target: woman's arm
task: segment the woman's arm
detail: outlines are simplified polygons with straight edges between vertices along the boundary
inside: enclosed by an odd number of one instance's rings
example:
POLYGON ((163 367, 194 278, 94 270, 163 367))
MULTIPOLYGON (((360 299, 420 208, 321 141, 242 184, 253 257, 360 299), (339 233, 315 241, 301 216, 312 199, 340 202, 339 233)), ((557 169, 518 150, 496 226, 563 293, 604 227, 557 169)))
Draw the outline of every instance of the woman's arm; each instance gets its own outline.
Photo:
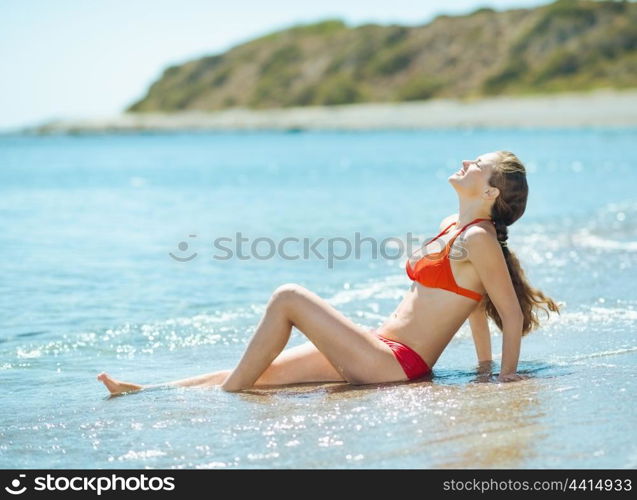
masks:
POLYGON ((480 303, 469 316, 469 322, 479 364, 486 362, 491 362, 492 358, 490 332, 486 312, 482 303, 480 303))
POLYGON ((465 239, 465 246, 469 258, 474 265, 485 289, 496 309, 502 321, 502 331, 503 335, 502 346, 501 368, 499 377, 500 381, 515 380, 519 378, 516 373, 522 335, 523 315, 511 279, 502 250, 496 238, 485 229, 475 226, 468 230, 465 239))

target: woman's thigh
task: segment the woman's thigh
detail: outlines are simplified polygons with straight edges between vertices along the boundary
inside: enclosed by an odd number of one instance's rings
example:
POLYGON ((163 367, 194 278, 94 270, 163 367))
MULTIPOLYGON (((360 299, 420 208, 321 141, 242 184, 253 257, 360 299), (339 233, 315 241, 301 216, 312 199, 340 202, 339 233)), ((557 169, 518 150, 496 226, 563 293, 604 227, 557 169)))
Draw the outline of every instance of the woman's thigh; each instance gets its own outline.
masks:
POLYGON ((298 383, 321 382, 344 382, 343 378, 322 353, 310 342, 305 343, 285 350, 279 354, 254 385, 281 385, 298 383))
POLYGON ((344 380, 356 384, 390 382, 407 380, 405 373, 389 347, 371 332, 356 324, 315 293, 299 285, 289 284, 278 291, 286 296, 282 303, 286 309, 286 314, 294 326, 304 334, 344 380))

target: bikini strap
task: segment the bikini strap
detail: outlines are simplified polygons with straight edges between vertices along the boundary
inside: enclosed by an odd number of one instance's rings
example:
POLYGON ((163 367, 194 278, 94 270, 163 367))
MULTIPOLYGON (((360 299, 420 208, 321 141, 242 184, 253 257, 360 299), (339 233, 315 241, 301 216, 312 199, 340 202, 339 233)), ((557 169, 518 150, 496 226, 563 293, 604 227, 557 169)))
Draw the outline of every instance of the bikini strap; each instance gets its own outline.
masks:
POLYGON ((450 228, 456 224, 457 223, 453 222, 447 226, 439 235, 439 236, 446 233, 450 228))
POLYGON ((469 226, 477 222, 484 221, 490 221, 493 219, 485 218, 477 218, 463 226, 459 232, 451 238, 448 244, 449 249, 450 248, 457 237, 469 226))
POLYGON ((448 231, 455 223, 451 223, 436 236, 428 241, 423 245, 425 246, 429 244, 437 239, 448 231))

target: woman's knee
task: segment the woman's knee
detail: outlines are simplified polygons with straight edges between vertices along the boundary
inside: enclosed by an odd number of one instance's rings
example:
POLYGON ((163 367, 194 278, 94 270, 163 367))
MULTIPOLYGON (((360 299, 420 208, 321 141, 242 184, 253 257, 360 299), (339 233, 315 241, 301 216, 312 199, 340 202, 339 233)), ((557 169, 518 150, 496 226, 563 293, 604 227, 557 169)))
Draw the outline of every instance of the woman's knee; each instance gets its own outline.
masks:
POLYGON ((286 283, 276 288, 272 294, 268 305, 288 305, 294 302, 303 295, 304 287, 295 283, 286 283))

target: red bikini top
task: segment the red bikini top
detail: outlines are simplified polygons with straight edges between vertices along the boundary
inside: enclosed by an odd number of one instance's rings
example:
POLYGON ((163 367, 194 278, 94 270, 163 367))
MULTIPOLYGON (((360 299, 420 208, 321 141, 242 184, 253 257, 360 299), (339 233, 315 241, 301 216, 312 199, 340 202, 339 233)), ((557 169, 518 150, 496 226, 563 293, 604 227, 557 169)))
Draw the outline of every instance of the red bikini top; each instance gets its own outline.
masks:
MULTIPOLYGON (((415 263, 415 268, 412 268, 408 259, 406 265, 406 272, 410 279, 418 282, 426 287, 444 289, 467 297, 477 301, 481 300, 483 296, 477 292, 458 286, 453 275, 450 264, 449 256, 449 252, 456 238, 460 234, 469 226, 477 222, 492 219, 477 218, 462 227, 460 231, 450 239, 443 250, 426 255, 415 263)), ((448 226, 435 237, 425 244, 424 247, 437 239, 448 231, 451 226, 457 223, 453 223, 448 226)))

